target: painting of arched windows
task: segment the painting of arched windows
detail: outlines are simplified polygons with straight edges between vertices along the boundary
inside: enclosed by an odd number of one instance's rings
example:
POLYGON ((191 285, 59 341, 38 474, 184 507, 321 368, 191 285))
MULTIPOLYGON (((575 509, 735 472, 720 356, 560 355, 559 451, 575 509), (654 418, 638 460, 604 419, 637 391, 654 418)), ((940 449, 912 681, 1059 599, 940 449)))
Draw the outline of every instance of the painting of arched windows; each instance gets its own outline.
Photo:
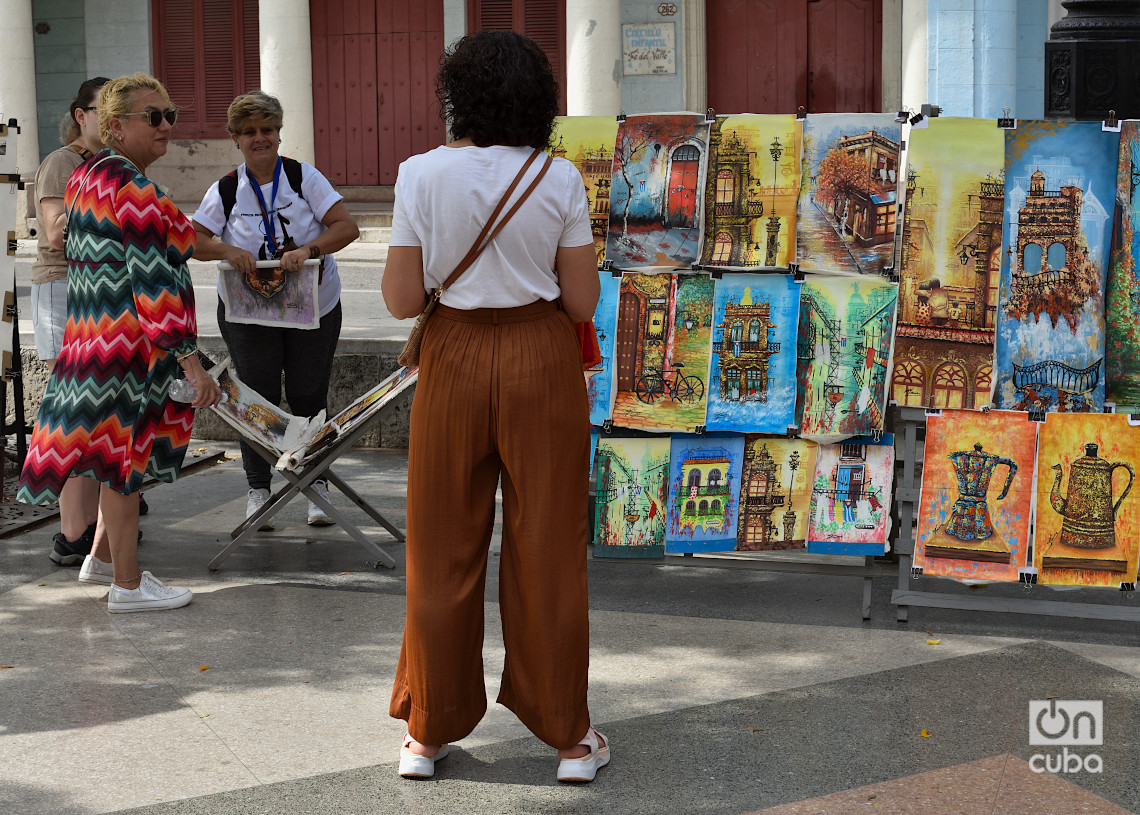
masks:
POLYGON ((685 514, 692 515, 696 513, 696 502, 693 500, 688 500, 685 505, 685 514))
POLYGON ((699 487, 701 483, 701 474, 699 468, 694 468, 690 470, 688 478, 688 487, 699 487))
POLYGON ((733 244, 731 235, 727 232, 721 231, 716 234, 715 238, 711 263, 718 264, 716 263, 724 264, 729 262, 731 258, 732 248, 733 244))
POLYGON ((896 365, 892 382, 892 399, 900 405, 925 405, 925 371, 922 365, 916 361, 904 359, 899 361, 896 365))
POLYGON ((1033 275, 1039 273, 1042 268, 1042 260, 1043 254, 1041 245, 1033 243, 1028 243, 1025 247, 1023 253, 1023 271, 1027 274, 1033 275))
POLYGON ((963 407, 966 387, 966 380, 965 373, 962 367, 955 363, 948 362, 939 367, 934 374, 932 390, 932 406, 937 408, 956 407, 963 407))
POLYGON ((980 407, 990 403, 990 395, 992 380, 992 366, 986 365, 979 369, 975 377, 974 398, 973 407, 980 407))
POLYGON ((1060 270, 1065 268, 1067 257, 1067 251, 1065 245, 1060 242, 1054 242, 1048 247, 1047 254, 1047 265, 1049 270, 1060 270))
POLYGON ((735 179, 731 169, 721 169, 716 175, 715 208, 715 216, 731 216, 733 212, 733 205, 735 194, 735 179))
POLYGON ((757 473, 750 478, 749 487, 749 495, 755 497, 761 497, 767 495, 769 482, 769 478, 767 474, 763 473, 757 473))
POLYGON ((721 510, 721 502, 718 500, 714 500, 711 505, 710 510, 712 514, 716 515, 720 514, 721 510))
POLYGON ((752 319, 749 325, 749 342, 759 342, 761 326, 759 319, 752 319))
POLYGON ((709 505, 707 500, 701 500, 698 506, 698 515, 708 515, 708 507, 709 505))
POLYGON ((714 468, 709 471, 707 481, 708 487, 713 488, 719 487, 722 479, 722 472, 719 468, 714 468))

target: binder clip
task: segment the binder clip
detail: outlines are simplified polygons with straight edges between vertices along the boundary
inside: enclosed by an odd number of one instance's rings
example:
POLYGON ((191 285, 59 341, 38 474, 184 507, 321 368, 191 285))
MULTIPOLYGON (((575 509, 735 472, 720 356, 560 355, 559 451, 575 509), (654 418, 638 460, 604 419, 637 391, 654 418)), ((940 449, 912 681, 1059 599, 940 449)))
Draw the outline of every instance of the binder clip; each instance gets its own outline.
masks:
POLYGON ((787 428, 786 435, 789 440, 794 440, 797 436, 799 429, 797 426, 788 426, 787 428))
POLYGON ((1102 131, 1115 132, 1121 132, 1121 125, 1120 121, 1116 116, 1115 110, 1110 110, 1108 115, 1102 124, 1102 131))
POLYGON ((894 121, 901 124, 905 123, 910 119, 910 113, 905 107, 897 112, 894 121))
POLYGON ((801 105, 797 106, 796 117, 797 120, 805 120, 807 113, 805 106, 801 105))
POLYGON ((884 272, 887 278, 890 283, 897 284, 901 282, 901 276, 899 271, 893 266, 884 267, 884 272))
POLYGON ((606 419, 601 426, 601 429, 607 434, 611 434, 613 430, 614 424, 612 419, 606 419))
POLYGON ((1114 402, 1104 401, 1102 412, 1108 414, 1115 413, 1116 406, 1114 402))
POLYGON ((873 442, 877 443, 881 442, 884 434, 884 431, 880 428, 872 428, 870 434, 869 434, 873 442))
POLYGON ((1121 582, 1119 589, 1122 592, 1134 592, 1136 589, 1134 582, 1121 582))
POLYGON ((928 407, 924 408, 926 418, 927 417, 937 417, 942 415, 942 411, 940 408, 928 407))
POLYGON ((724 274, 723 270, 714 268, 709 270, 709 274, 712 280, 717 280, 722 279, 724 274))
POLYGON ((981 413, 987 414, 991 411, 992 407, 990 404, 987 404, 976 407, 981 413))
POLYGON ((1046 412, 1043 410, 1030 410, 1027 415, 1030 422, 1041 423, 1045 422, 1046 418, 1046 412))
POLYGON ((9 232, 6 243, 6 253, 10 256, 15 256, 18 248, 17 240, 14 236, 14 232, 9 232))
POLYGON ((793 262, 789 264, 788 269, 790 274, 792 275, 795 282, 802 282, 806 279, 806 275, 800 268, 798 263, 793 262))
POLYGON ((716 117, 714 108, 710 107, 706 109, 706 112, 703 120, 707 123, 711 123, 715 121, 716 117))
POLYGON ((694 433, 698 435, 704 435, 706 431, 706 426, 702 424, 698 425, 694 428, 694 433))
POLYGON ((900 139, 900 153, 907 151, 907 143, 905 139, 900 139))
POLYGON ((1018 570, 1018 582, 1028 588, 1030 588, 1038 583, 1038 570, 1034 567, 1027 567, 1018 570))
POLYGON ((626 120, 627 116, 623 110, 617 114, 616 119, 619 124, 624 123, 626 120))
POLYGON ((923 575, 923 567, 919 566, 912 566, 911 571, 911 579, 917 579, 923 575))
POLYGON ((928 104, 921 104, 920 110, 921 114, 929 118, 933 118, 937 117, 941 114, 942 110, 940 106, 928 104))
POLYGON ((600 271, 609 272, 613 278, 621 278, 622 270, 614 266, 613 262, 608 259, 602 262, 600 271))
POLYGON ((997 119, 997 128, 1008 130, 1016 129, 1016 120, 1010 116, 1010 109, 1007 107, 1003 107, 1003 116, 997 119))

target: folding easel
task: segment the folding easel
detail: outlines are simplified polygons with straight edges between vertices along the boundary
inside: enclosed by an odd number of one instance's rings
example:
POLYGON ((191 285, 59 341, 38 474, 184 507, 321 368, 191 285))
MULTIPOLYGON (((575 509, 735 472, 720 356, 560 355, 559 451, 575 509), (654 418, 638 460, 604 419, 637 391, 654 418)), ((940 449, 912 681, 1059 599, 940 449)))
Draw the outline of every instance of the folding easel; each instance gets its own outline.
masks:
MULTIPOLYGON (((379 410, 360 421, 309 460, 303 463, 296 471, 280 470, 287 483, 273 494, 260 510, 237 527, 231 533, 232 540, 207 566, 213 572, 266 521, 270 520, 295 497, 303 495, 319 507, 375 559, 375 567, 395 568, 395 560, 377 544, 367 537, 338 510, 316 492, 310 485, 318 479, 328 481, 391 534, 397 542, 405 542, 406 536, 332 471, 331 465, 370 429, 375 422, 385 414, 386 410, 379 410)), ((273 466, 278 462, 279 454, 247 437, 246 441, 266 460, 273 466)))

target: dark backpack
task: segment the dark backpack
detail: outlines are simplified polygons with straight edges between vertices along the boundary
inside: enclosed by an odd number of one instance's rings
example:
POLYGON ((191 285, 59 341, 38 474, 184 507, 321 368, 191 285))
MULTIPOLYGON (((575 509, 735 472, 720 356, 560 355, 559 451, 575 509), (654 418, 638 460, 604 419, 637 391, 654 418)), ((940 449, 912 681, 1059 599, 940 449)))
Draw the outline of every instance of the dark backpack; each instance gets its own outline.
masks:
MULTIPOLYGON (((223 230, 228 222, 235 203, 238 184, 237 169, 220 178, 218 185, 218 189, 222 200, 224 216, 223 221, 223 230)), ((304 201, 304 196, 302 190, 302 166, 300 162, 286 157, 282 157, 282 164, 284 172, 293 191, 304 201)))

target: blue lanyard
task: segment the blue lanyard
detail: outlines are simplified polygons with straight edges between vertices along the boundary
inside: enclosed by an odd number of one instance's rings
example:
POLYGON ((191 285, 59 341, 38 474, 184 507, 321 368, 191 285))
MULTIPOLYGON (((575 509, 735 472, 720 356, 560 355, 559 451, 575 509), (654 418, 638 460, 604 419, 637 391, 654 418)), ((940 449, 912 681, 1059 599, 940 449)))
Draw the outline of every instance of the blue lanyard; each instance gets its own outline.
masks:
POLYGON ((274 204, 278 189, 280 176, 283 164, 279 155, 274 171, 269 208, 267 207, 259 185, 250 173, 247 165, 247 177, 256 194, 261 209, 266 236, 270 251, 275 255, 278 250, 271 211, 274 204))

